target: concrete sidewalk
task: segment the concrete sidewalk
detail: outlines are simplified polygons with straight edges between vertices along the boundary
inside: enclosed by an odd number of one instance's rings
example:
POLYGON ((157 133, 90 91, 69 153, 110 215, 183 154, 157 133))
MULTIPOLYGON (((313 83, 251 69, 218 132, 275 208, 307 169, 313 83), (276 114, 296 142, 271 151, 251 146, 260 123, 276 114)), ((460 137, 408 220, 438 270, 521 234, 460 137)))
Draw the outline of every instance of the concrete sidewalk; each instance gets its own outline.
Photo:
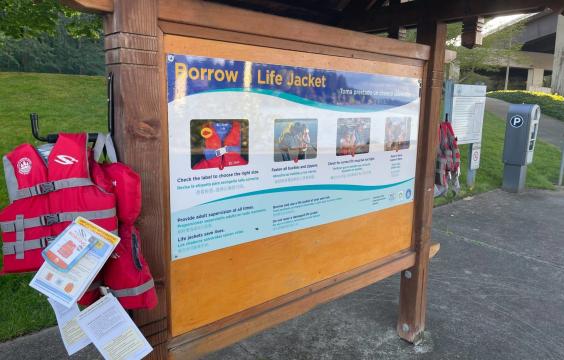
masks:
MULTIPOLYGON (((564 143, 564 122, 544 114, 542 114, 539 129, 539 133, 538 135, 540 139, 561 148, 564 143)), ((501 100, 487 97, 486 102, 486 110, 505 120, 507 116, 507 113, 510 103, 501 100)))
MULTIPOLYGON (((564 344, 561 339, 564 328, 564 265, 564 190, 556 191, 529 191, 523 194, 510 194, 498 190, 436 208, 434 212, 433 241, 441 243, 441 252, 432 260, 430 268, 427 330, 423 342, 414 346, 399 339, 395 332, 398 307, 399 277, 395 276, 318 308, 305 315, 285 323, 212 355, 208 359, 404 359, 564 359, 564 344)), ((55 328, 0 345, 0 359, 61 359, 66 357, 55 328)), ((89 359, 98 358, 94 349, 72 358, 89 359)))
POLYGON ((437 208, 434 212, 433 241, 441 243, 441 250, 431 264, 429 276, 428 316, 426 338, 420 345, 412 346, 399 339, 395 332, 398 306, 399 278, 396 276, 323 306, 311 312, 208 357, 212 359, 459 359, 564 359, 564 344, 561 339, 564 328, 564 265, 564 191, 530 191, 519 195, 495 191, 437 208))

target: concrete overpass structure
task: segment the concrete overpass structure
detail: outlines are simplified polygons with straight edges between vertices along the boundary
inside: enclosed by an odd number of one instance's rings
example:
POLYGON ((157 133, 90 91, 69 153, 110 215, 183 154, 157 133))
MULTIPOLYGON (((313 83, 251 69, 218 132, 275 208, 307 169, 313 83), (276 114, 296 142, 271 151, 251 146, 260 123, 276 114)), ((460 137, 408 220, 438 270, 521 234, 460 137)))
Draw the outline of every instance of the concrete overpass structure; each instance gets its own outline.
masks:
POLYGON ((551 82, 550 86, 553 92, 564 94, 564 16, 560 14, 551 12, 540 12, 528 18, 524 30, 513 40, 523 44, 522 51, 522 56, 517 60, 510 62, 510 68, 519 68, 528 70, 527 83, 527 89, 537 89, 543 87, 545 75, 551 75, 551 82))

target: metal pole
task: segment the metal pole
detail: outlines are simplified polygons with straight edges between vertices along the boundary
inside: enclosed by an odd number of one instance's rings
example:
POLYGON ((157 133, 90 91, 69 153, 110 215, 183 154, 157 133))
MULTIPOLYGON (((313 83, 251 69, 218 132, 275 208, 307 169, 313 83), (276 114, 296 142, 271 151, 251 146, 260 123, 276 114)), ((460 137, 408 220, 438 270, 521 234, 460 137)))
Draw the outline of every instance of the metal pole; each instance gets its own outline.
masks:
POLYGON ((510 38, 509 41, 509 46, 507 60, 506 72, 505 81, 504 90, 508 90, 509 73, 510 69, 510 64, 511 56, 509 51, 511 50, 512 42, 512 38, 510 38))
POLYGON ((563 143, 561 150, 561 160, 559 177, 558 184, 559 186, 563 186, 562 185, 564 174, 564 145, 563 143))
POLYGON ((476 170, 472 170, 472 160, 474 144, 470 143, 469 145, 468 143, 467 170, 467 186, 471 189, 473 188, 475 184, 476 170))

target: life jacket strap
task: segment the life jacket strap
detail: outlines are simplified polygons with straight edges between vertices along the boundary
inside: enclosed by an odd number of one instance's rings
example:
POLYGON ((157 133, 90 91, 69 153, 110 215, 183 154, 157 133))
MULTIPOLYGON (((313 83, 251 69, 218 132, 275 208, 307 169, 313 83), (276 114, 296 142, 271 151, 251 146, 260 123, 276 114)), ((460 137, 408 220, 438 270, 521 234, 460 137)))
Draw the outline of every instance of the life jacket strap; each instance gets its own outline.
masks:
MULTIPOLYGON (((46 236, 37 239, 25 240, 19 245, 18 241, 14 242, 4 243, 3 242, 2 249, 4 255, 15 255, 21 254, 23 259, 23 253, 26 251, 40 249, 47 247, 49 243, 56 239, 56 236, 46 236)), ((112 230, 111 233, 115 235, 119 235, 117 230, 112 230)))
POLYGON ((34 196, 47 194, 61 189, 77 187, 93 185, 91 179, 87 178, 68 178, 70 179, 65 179, 41 183, 31 187, 20 189, 15 192, 13 201, 28 198, 34 196))
POLYGON ((116 151, 110 134, 98 133, 97 139, 93 147, 93 156, 96 162, 101 162, 104 149, 106 150, 107 159, 111 163, 115 163, 118 161, 116 151))
POLYGON ((16 255, 16 259, 20 260, 24 258, 25 246, 24 241, 25 243, 24 222, 24 215, 17 215, 15 221, 14 228, 16 232, 16 241, 14 245, 14 250, 16 255))
POLYGON ((20 252, 23 256, 23 252, 31 250, 46 248, 48 244, 56 238, 53 236, 47 236, 42 238, 24 241, 21 248, 18 248, 17 242, 4 243, 2 247, 3 253, 5 255, 12 255, 16 254, 16 257, 20 252))
POLYGON ((151 278, 150 280, 138 286, 130 288, 126 288, 117 290, 112 289, 106 286, 102 286, 102 283, 99 281, 93 282, 88 289, 88 292, 99 288, 102 295, 106 295, 110 293, 118 298, 123 297, 137 296, 142 294, 148 291, 154 287, 154 280, 151 278))
POLYGON ((227 146, 216 149, 210 149, 208 148, 204 149, 204 154, 205 158, 209 160, 214 158, 223 156, 227 153, 240 153, 241 151, 241 147, 239 146, 227 146))
MULTIPOLYGON (((90 220, 109 218, 116 216, 116 209, 114 208, 105 210, 85 211, 73 212, 69 212, 50 214, 42 215, 38 217, 23 219, 22 226, 22 230, 24 229, 42 226, 48 226, 63 222, 72 221, 79 217, 81 217, 90 220)), ((17 226, 18 218, 14 221, 0 222, 0 229, 4 232, 12 232, 17 231, 17 226)))

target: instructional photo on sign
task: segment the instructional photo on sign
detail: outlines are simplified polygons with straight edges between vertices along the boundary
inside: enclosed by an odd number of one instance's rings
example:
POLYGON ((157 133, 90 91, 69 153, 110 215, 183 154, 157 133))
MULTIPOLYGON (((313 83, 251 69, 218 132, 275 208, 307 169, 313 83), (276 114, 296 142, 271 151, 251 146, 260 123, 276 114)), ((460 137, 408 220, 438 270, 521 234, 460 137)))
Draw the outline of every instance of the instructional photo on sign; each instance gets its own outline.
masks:
POLYGON ((190 120, 190 127, 191 168, 195 170, 215 168, 222 169, 226 167, 241 166, 247 165, 249 157, 248 151, 249 147, 249 124, 248 120, 230 120, 219 119, 215 120, 190 120))
POLYGON ((274 162, 289 161, 299 162, 299 160, 314 159, 317 157, 317 133, 318 123, 317 119, 275 119, 274 136, 274 162))
POLYGON ((357 154, 364 154, 369 152, 370 144, 370 118, 339 118, 337 124, 337 133, 336 156, 344 156, 349 155, 353 156, 357 154))
POLYGON ((386 119, 385 138, 385 151, 397 151, 405 149, 409 149, 410 145, 411 125, 411 117, 389 117, 386 119))

